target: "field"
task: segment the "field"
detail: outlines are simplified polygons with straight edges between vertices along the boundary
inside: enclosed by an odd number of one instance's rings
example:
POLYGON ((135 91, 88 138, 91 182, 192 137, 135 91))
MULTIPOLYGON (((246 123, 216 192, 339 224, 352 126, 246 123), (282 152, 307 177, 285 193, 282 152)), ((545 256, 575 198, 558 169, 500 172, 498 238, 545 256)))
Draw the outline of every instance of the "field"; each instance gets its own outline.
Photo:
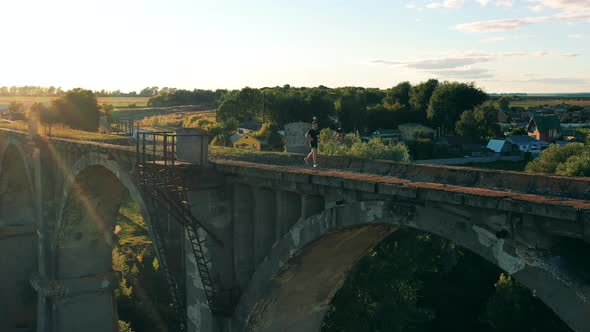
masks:
POLYGON ((569 105, 586 106, 590 106, 590 99, 533 99, 535 98, 527 99, 525 98, 520 100, 514 100, 510 101, 510 106, 521 107, 526 107, 524 108, 533 107, 547 105, 551 106, 560 105, 563 103, 569 105))
MULTIPOLYGON (((100 105, 104 103, 111 104, 117 107, 127 107, 134 104, 138 107, 142 107, 147 106, 147 102, 149 98, 145 97, 97 97, 97 100, 100 105)), ((0 96, 0 105, 9 105, 12 101, 20 102, 26 104, 31 104, 37 102, 45 103, 49 103, 58 97, 49 97, 27 96, 0 96)))
POLYGON ((122 118, 132 119, 136 120, 140 120, 149 117, 161 115, 180 114, 188 114, 196 112, 206 111, 210 111, 209 107, 196 105, 197 106, 183 106, 161 107, 153 107, 131 108, 116 108, 112 113, 113 119, 116 120, 122 118))
MULTIPOLYGON (((76 130, 61 126, 53 126, 51 129, 52 136, 56 137, 89 141, 105 142, 114 143, 127 140, 127 139, 117 135, 105 134, 76 130)), ((0 128, 4 128, 28 132, 28 124, 24 121, 12 121, 4 119, 0 119, 0 128)), ((44 135, 44 129, 42 125, 38 129, 39 134, 44 135)))

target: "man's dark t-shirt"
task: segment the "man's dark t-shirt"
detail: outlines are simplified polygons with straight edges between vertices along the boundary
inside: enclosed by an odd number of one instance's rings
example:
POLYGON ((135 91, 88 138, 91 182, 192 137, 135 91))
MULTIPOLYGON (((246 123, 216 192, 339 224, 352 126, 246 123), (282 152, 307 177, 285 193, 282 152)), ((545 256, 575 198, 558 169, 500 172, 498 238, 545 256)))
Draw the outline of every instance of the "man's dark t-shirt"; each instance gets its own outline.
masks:
POLYGON ((312 128, 306 133, 311 136, 311 140, 309 143, 311 148, 317 148, 318 144, 318 142, 319 130, 314 129, 312 128))

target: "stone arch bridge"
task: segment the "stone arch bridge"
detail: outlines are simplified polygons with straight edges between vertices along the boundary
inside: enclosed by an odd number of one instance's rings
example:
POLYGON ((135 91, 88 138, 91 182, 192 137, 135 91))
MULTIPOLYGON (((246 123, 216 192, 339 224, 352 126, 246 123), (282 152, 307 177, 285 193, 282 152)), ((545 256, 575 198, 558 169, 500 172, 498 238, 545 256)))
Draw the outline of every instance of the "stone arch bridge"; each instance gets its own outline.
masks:
POLYGON ((157 250, 177 284, 178 307, 189 331, 318 331, 331 299, 357 261, 383 239, 400 227, 411 227, 441 236, 469 249, 508 272, 533 291, 575 331, 590 331, 590 276, 583 251, 590 238, 590 179, 480 170, 466 168, 324 158, 321 170, 289 166, 301 162, 297 155, 260 154, 249 160, 210 158, 208 165, 186 165, 176 167, 182 178, 191 221, 201 225, 195 230, 170 221, 171 210, 153 208, 154 200, 141 184, 141 168, 137 163, 135 148, 60 139, 32 138, 21 132, 0 130, 0 331, 116 331, 116 306, 113 295, 119 276, 112 269, 115 217, 125 190, 138 204, 154 240, 166 249, 157 250), (574 243, 580 251, 572 252, 554 250, 564 243, 574 243), (197 242, 202 250, 192 250, 197 242))

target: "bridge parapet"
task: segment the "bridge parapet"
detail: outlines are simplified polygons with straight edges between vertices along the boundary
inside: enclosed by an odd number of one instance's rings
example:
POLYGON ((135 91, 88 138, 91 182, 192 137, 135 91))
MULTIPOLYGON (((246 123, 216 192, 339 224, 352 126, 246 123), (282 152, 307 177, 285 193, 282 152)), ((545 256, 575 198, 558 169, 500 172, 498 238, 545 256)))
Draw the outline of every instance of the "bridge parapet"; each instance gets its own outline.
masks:
MULTIPOLYGON (((474 187, 517 192, 522 193, 584 199, 590 199, 590 177, 570 177, 533 173, 482 169, 457 166, 418 164, 379 160, 352 159, 347 157, 320 156, 318 161, 322 168, 337 169, 394 177, 413 181, 428 182, 469 187, 474 187)), ((211 159, 238 160, 254 163, 289 166, 302 164, 304 155, 300 154, 269 153, 236 153, 223 149, 211 151, 211 159)))

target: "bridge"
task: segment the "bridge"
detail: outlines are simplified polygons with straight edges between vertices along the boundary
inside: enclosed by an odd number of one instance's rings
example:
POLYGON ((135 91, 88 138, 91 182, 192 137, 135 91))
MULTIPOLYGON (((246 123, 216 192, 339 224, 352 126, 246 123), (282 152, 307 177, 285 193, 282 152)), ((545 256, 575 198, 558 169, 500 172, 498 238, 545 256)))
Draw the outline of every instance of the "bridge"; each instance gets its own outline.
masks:
MULTIPOLYGON (((112 268, 115 220, 125 190, 139 206, 166 278, 176 314, 180 317, 179 330, 212 332, 241 331, 318 331, 331 300, 356 262, 387 236, 405 226, 440 236, 468 249, 501 268, 531 290, 575 331, 590 331, 590 279, 584 249, 590 240, 590 179, 453 167, 322 157, 320 170, 301 167, 301 156, 269 153, 241 157, 218 154, 188 162, 175 159, 182 147, 179 141, 164 148, 169 159, 149 158, 150 145, 130 147, 35 136, 16 131, 0 130, 0 330, 57 332, 84 331, 117 331, 117 316, 113 293, 120 277, 112 268), (558 250, 565 242, 581 249, 572 252, 558 250)), ((195 151, 207 151, 203 145, 195 151)))

